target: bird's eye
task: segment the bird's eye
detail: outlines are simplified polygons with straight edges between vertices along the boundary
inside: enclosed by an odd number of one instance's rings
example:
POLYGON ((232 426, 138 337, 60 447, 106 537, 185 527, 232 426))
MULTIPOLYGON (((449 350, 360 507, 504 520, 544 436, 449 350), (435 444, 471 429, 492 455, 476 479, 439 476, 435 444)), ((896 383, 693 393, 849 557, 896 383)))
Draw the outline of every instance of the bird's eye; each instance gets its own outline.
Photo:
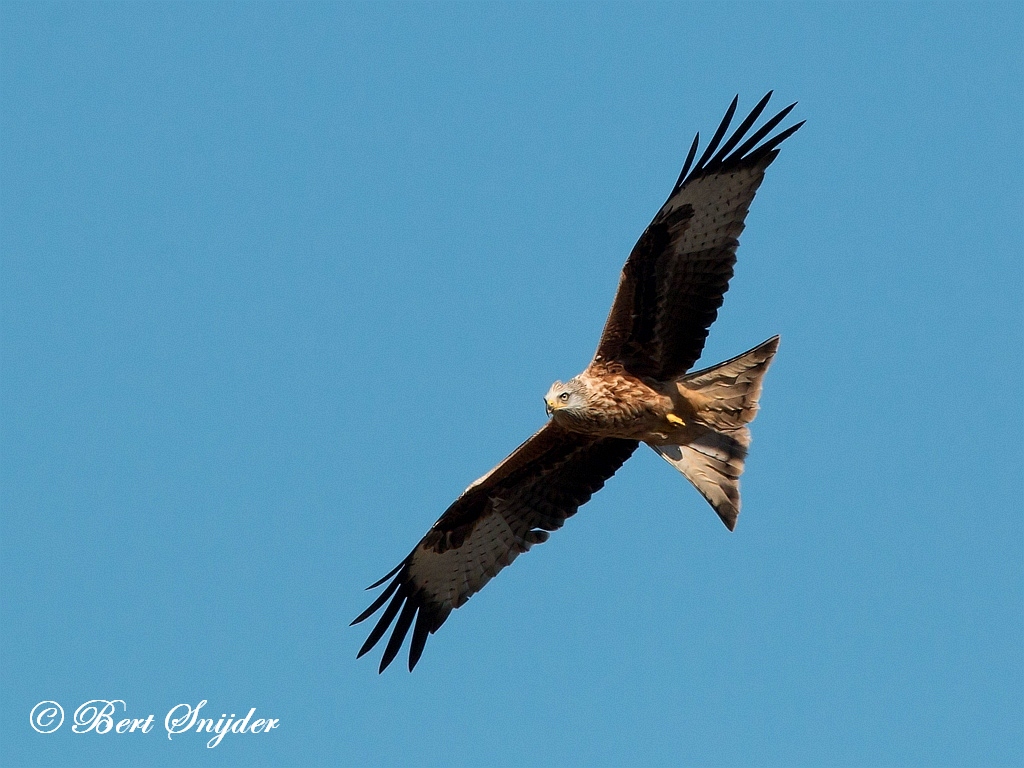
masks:
POLYGON ((567 402, 569 398, 569 393, 565 392, 563 392, 559 397, 560 401, 567 402))

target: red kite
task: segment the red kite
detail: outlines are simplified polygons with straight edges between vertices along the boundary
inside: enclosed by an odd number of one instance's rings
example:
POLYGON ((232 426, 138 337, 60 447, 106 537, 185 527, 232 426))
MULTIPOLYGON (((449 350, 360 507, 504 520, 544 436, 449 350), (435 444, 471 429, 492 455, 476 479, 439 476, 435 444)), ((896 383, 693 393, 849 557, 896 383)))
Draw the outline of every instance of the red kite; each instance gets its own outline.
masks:
POLYGON ((404 561, 371 588, 391 582, 354 624, 364 621, 386 604, 386 609, 357 655, 366 654, 395 623, 379 667, 381 672, 393 661, 411 627, 410 671, 420 659, 427 637, 506 565, 563 525, 644 442, 678 470, 696 487, 732 531, 740 510, 739 481, 750 441, 748 426, 756 414, 764 375, 779 345, 778 335, 727 362, 688 374, 699 356, 733 274, 735 255, 747 211, 780 144, 802 126, 801 122, 764 141, 796 104, 788 106, 747 137, 769 100, 770 91, 722 145, 738 102, 734 99, 710 143, 694 165, 700 134, 693 141, 681 173, 668 198, 635 245, 623 268, 618 289, 594 358, 581 374, 552 386, 545 398, 549 422, 454 501, 404 561))

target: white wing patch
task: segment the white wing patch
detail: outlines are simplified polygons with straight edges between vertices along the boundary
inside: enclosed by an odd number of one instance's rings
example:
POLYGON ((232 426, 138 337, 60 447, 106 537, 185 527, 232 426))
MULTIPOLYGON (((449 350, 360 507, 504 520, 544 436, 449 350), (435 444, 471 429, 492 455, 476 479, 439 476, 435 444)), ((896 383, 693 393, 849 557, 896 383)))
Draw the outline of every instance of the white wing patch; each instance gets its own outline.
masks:
POLYGON ((669 199, 663 207, 661 214, 667 214, 685 205, 691 205, 694 212, 676 248, 676 253, 689 253, 722 247, 739 237, 744 228, 744 220, 754 196, 764 177, 764 166, 760 163, 752 168, 741 169, 725 174, 715 174, 694 180, 669 199))
POLYGON ((493 510, 477 522, 473 529, 460 546, 438 553, 421 545, 414 553, 409 565, 409 577, 431 600, 457 609, 503 568, 508 565, 522 552, 529 548, 529 544, 520 540, 502 514, 493 510))

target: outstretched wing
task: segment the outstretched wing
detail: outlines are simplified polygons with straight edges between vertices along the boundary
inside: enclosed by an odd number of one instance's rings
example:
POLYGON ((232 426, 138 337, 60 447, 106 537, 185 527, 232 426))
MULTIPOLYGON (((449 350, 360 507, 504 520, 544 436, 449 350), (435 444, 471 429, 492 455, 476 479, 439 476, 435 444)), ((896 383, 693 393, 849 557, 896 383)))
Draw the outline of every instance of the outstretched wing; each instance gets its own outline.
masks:
POLYGON ((374 602, 352 624, 360 623, 389 603, 357 655, 362 656, 376 645, 398 616, 378 669, 382 672, 395 658, 409 629, 414 626, 408 665, 411 671, 419 659, 427 637, 441 627, 453 608, 458 608, 504 567, 535 543, 540 543, 577 511, 634 452, 637 441, 572 434, 550 421, 493 470, 472 484, 446 511, 404 561, 370 589, 391 581, 374 602))
POLYGON ((632 250, 621 275, 619 287, 595 357, 595 363, 620 362, 631 374, 666 381, 684 374, 699 359, 710 326, 716 318, 733 271, 736 250, 747 212, 767 168, 778 154, 777 146, 803 125, 803 121, 760 143, 789 113, 796 104, 787 107, 747 137, 772 95, 769 91, 720 148, 738 103, 735 98, 710 143, 690 171, 699 143, 699 134, 695 137, 682 172, 670 196, 632 250))

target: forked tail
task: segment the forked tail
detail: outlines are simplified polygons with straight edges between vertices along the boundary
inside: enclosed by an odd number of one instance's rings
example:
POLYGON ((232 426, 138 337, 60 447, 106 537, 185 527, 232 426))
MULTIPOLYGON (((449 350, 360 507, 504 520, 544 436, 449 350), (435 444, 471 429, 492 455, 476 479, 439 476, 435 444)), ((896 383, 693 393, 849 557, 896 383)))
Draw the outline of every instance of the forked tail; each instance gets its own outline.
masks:
POLYGON ((653 445, 654 450, 684 475, 708 501, 729 529, 733 531, 740 509, 739 478, 743 471, 750 440, 748 425, 755 418, 762 387, 762 379, 778 348, 780 338, 776 336, 732 359, 707 369, 688 374, 677 381, 679 385, 696 393, 696 400, 702 404, 697 416, 707 430, 686 445, 653 445))

